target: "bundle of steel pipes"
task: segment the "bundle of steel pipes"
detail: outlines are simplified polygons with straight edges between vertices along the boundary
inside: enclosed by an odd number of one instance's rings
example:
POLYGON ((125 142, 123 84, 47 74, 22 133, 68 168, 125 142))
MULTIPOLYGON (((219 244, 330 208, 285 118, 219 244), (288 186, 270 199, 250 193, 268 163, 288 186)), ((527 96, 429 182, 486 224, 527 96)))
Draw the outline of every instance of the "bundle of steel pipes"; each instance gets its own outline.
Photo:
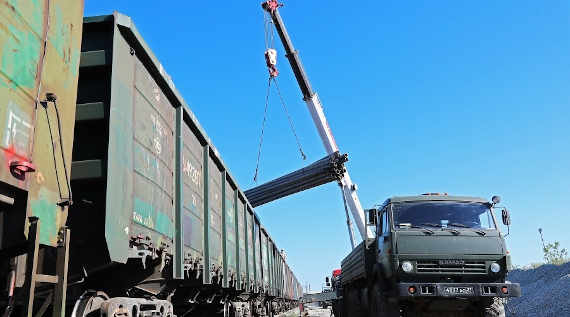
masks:
POLYGON ((247 198, 252 206, 256 207, 272 201, 281 198, 334 181, 338 181, 342 178, 345 171, 344 163, 349 160, 347 154, 342 154, 336 152, 313 163, 308 166, 263 184, 245 191, 247 198))

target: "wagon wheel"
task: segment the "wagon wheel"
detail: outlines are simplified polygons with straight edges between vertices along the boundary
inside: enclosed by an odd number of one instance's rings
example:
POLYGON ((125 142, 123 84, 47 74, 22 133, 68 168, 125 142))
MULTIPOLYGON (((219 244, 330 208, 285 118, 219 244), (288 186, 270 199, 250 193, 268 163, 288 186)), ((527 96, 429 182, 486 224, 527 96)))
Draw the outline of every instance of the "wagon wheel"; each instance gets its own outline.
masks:
POLYGON ((102 291, 98 291, 88 290, 82 294, 75 304, 73 310, 71 317, 90 317, 99 316, 100 313, 99 310, 103 302, 110 298, 102 291))

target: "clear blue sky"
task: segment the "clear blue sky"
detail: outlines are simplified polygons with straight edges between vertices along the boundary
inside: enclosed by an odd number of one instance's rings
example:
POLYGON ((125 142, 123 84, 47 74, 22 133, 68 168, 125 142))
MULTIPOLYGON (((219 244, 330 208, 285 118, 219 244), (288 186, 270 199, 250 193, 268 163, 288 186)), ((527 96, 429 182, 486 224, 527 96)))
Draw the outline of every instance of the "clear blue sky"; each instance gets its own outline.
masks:
MULTIPOLYGON (((570 248, 570 28, 570 3, 565 1, 429 1, 408 3, 400 1, 310 1, 290 0, 281 12, 315 89, 320 95, 329 121, 341 150, 350 154, 349 168, 364 206, 368 208, 392 195, 445 192, 486 197, 499 193, 512 213, 513 227, 507 240, 515 264, 525 264, 542 260, 537 228, 543 227, 547 241, 557 241, 570 248)), ((243 188, 251 187, 263 111, 267 74, 263 60, 264 42, 263 16, 259 1, 168 1, 86 0, 85 15, 107 14, 117 10, 132 17, 140 32, 169 73, 243 188)), ((330 184, 258 208, 257 212, 279 247, 288 251, 288 260, 301 282, 310 282, 313 289, 319 289, 324 277, 337 267, 349 248, 341 196, 336 184, 330 184)), ((280 42, 276 41, 279 53, 280 83, 308 159, 304 163, 300 158, 285 116, 276 96, 272 95, 262 157, 260 181, 269 180, 322 157, 325 153, 285 58, 280 42)))

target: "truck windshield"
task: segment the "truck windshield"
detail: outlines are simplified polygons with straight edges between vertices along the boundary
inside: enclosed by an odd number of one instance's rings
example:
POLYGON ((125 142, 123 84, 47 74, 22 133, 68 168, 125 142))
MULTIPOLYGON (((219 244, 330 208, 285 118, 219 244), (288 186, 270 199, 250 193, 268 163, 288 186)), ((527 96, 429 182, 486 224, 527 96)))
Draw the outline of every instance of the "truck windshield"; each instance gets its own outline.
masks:
POLYGON ((496 229, 494 221, 488 206, 482 203, 448 202, 406 202, 402 203, 393 203, 393 211, 394 223, 396 228, 404 228, 420 226, 423 227, 431 227, 452 228, 456 229, 465 228, 488 229, 496 229))

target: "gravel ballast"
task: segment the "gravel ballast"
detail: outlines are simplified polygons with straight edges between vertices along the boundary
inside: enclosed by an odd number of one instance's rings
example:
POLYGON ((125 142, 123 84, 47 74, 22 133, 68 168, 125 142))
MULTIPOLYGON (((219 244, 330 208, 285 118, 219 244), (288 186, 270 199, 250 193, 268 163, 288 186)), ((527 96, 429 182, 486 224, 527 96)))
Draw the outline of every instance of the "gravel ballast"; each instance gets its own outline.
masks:
POLYGON ((517 317, 528 316, 570 316, 570 262, 559 266, 548 264, 543 265, 534 269, 517 269, 509 273, 508 280, 514 283, 520 283, 522 290, 522 297, 510 299, 506 307, 507 316, 517 317))

